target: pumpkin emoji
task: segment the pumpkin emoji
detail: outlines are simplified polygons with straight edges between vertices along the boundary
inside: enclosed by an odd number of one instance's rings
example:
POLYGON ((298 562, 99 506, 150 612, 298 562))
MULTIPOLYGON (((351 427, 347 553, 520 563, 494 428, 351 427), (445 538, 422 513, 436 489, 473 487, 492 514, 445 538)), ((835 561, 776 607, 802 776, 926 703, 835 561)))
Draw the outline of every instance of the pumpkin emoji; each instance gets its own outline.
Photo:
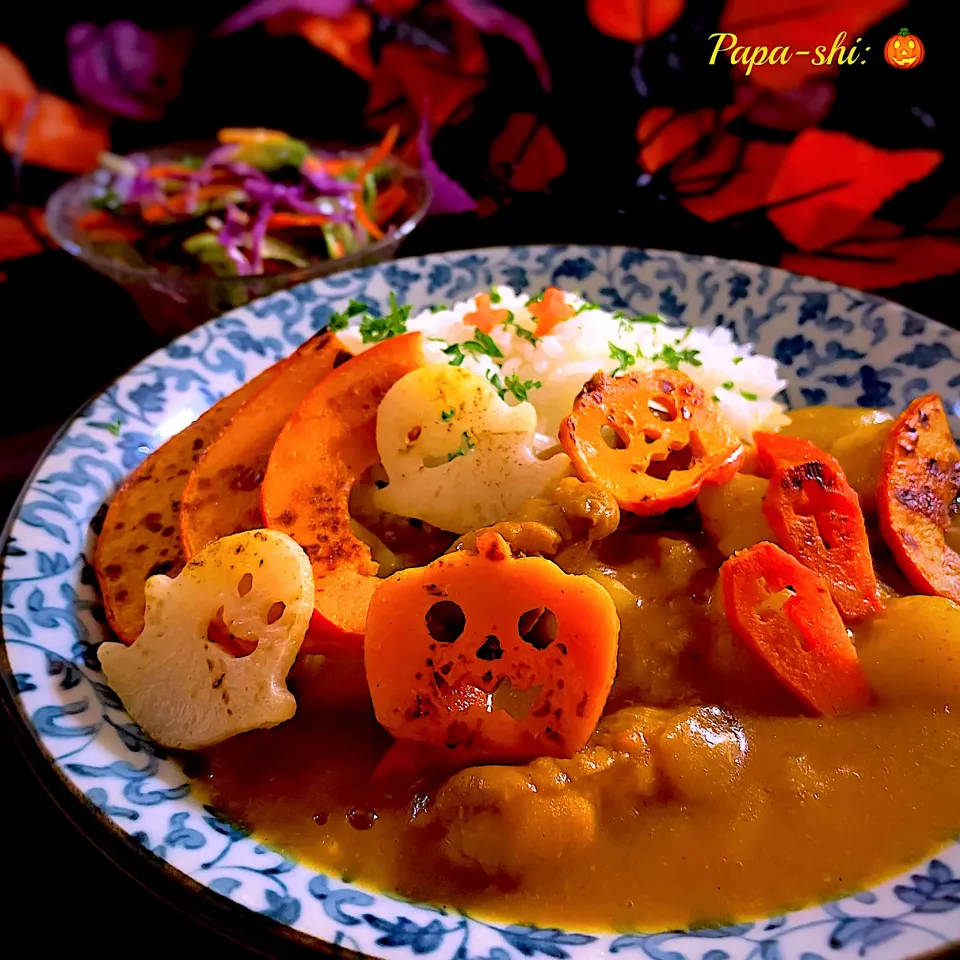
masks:
POLYGON ((448 763, 517 762, 540 756, 569 757, 586 744, 600 717, 616 671, 619 621, 611 596, 591 577, 568 574, 550 560, 537 556, 515 557, 499 534, 486 530, 476 538, 477 553, 463 551, 447 554, 425 567, 403 570, 380 582, 368 608, 364 646, 366 674, 377 719, 397 739, 440 750, 448 763))
POLYGON ((913 35, 905 28, 901 28, 899 32, 888 40, 884 49, 884 53, 887 63, 898 69, 911 69, 917 66, 923 61, 925 54, 924 46, 919 37, 913 35))

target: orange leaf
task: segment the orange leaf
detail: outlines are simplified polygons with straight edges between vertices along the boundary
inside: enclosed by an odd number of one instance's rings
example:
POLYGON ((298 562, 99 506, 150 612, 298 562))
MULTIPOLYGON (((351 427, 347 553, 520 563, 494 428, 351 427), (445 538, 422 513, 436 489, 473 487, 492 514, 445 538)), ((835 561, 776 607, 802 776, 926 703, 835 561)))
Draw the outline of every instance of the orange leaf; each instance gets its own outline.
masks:
POLYGON ((680 202, 690 212, 709 222, 714 222, 764 207, 767 192, 788 150, 788 146, 757 141, 745 143, 733 135, 725 134, 716 144, 713 150, 698 161, 678 168, 675 172, 675 186, 681 195, 680 202))
POLYGON ((677 159, 701 140, 710 135, 717 122, 717 112, 711 108, 703 108, 680 114, 675 108, 658 106, 649 109, 641 117, 637 125, 636 138, 640 145, 638 164, 651 174, 677 159))
POLYGON ((354 8, 339 18, 332 19, 290 11, 265 21, 266 30, 274 35, 297 34, 319 49, 329 54, 365 80, 373 78, 374 66, 370 53, 369 42, 372 30, 372 18, 368 11, 354 8))
MULTIPOLYGON (((818 46, 826 45, 825 55, 829 55, 835 38, 846 30, 847 37, 843 42, 849 49, 868 27, 879 22, 906 4, 906 0, 778 0, 773 4, 768 0, 727 0, 720 19, 719 31, 736 33, 738 45, 773 48, 777 46, 789 46, 795 55, 786 65, 755 67, 747 80, 757 86, 781 90, 790 89, 815 76, 822 78, 827 71, 834 72, 835 67, 812 65, 812 55, 798 55, 799 50, 815 52, 818 46)), ((859 44, 859 55, 863 58, 864 44, 859 44)), ((734 68, 739 75, 744 74, 743 66, 734 68)), ((720 54, 716 60, 719 64, 726 54, 720 54)), ((871 56, 876 57, 880 51, 873 51, 871 56)))
POLYGON ((21 153, 25 163, 73 173, 85 173, 98 167, 99 155, 109 147, 106 123, 93 116, 83 108, 50 94, 42 93, 18 109, 3 132, 3 145, 10 154, 21 153))
POLYGON ((42 252, 44 248, 24 222, 22 218, 13 214, 5 212, 0 212, 0 261, 12 260, 42 252))
POLYGON ((490 149, 490 164, 493 174, 517 191, 542 191, 566 170, 567 160, 563 148, 548 127, 532 113, 512 113, 508 118, 505 127, 492 143, 490 149))
POLYGON ((818 78, 810 80, 795 88, 787 90, 771 90, 744 83, 738 84, 736 90, 737 98, 749 101, 744 104, 744 111, 748 119, 755 124, 777 130, 798 131, 817 124, 829 113, 836 97, 836 88, 830 80, 818 78))
POLYGON ((960 242, 951 239, 928 236, 916 236, 890 240, 872 241, 849 240, 827 254, 788 253, 781 260, 781 266, 786 270, 818 277, 826 280, 861 289, 884 289, 960 271, 960 242))
POLYGON ((389 43, 382 49, 380 67, 391 72, 409 103, 417 107, 429 100, 429 121, 433 130, 443 126, 462 114, 469 103, 486 88, 487 59, 474 32, 473 41, 466 41, 467 48, 457 61, 444 54, 399 43, 389 43))
POLYGON ((661 34, 677 20, 685 7, 685 0, 587 0, 587 13, 594 26, 607 35, 634 43, 643 43, 661 34))
POLYGON ((802 132, 794 140, 767 193, 767 203, 773 205, 768 215, 786 239, 803 251, 816 250, 848 237, 887 200, 911 183, 924 178, 942 162, 942 153, 934 150, 884 150, 843 133, 813 129, 802 132))
POLYGON ((18 107, 35 95, 36 88, 22 62, 4 45, 0 44, 0 129, 5 126, 18 107))

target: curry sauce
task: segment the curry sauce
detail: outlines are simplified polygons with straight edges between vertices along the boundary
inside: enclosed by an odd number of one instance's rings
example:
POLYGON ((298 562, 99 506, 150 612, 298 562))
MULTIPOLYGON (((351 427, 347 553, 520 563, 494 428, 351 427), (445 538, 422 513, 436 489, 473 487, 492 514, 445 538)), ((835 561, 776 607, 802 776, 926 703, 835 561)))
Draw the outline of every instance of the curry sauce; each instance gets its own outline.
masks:
MULTIPOLYGON (((569 759, 540 758, 524 766, 482 766, 389 788, 371 786, 371 776, 391 744, 363 700, 362 671, 344 663, 301 664, 290 679, 300 707, 296 719, 271 731, 249 733, 207 750, 200 788, 220 811, 252 827, 263 841, 321 869, 369 886, 503 920, 580 928, 647 930, 682 928, 780 913, 860 890, 917 862, 954 837, 960 824, 960 607, 941 597, 911 596, 877 551, 886 609, 853 628, 856 647, 874 695, 868 709, 838 717, 811 717, 730 632, 717 594, 717 571, 726 553, 764 537, 757 484, 745 475, 735 503, 716 502, 653 521, 622 520, 617 531, 599 538, 572 523, 558 529, 554 560, 568 572, 586 574, 607 588, 621 620, 617 676, 602 721, 587 747, 569 759)), ((827 410, 796 420, 796 430, 861 462, 882 440, 883 419, 859 412, 843 421, 827 410)), ((549 525, 552 506, 533 503, 524 522, 549 525)), ((846 470, 868 489, 865 470, 846 470)))

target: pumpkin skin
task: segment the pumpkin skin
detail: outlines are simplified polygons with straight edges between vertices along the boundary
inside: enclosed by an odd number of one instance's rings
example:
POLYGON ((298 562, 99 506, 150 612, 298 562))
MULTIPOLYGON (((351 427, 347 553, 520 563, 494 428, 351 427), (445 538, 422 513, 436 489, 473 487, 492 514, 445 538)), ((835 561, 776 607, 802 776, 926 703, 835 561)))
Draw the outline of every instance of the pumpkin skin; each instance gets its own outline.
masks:
POLYGON ((917 36, 910 34, 906 28, 902 28, 899 32, 888 40, 884 48, 884 55, 887 63, 898 69, 911 69, 921 64, 925 56, 925 49, 923 43, 917 36))

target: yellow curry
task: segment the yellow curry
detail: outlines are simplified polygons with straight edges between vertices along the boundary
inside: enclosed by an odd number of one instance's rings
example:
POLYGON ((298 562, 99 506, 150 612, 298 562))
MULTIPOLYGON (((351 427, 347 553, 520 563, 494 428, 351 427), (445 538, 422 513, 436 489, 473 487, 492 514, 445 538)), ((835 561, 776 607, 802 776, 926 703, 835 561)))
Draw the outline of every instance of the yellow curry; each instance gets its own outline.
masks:
MULTIPOLYGON (((920 860, 956 835, 960 820, 960 607, 946 597, 914 595, 877 533, 876 491, 881 451, 894 423, 884 412, 823 407, 795 412, 784 434, 811 440, 838 460, 864 511, 882 603, 849 630, 870 689, 870 704, 839 715, 808 709, 729 628, 718 586, 718 569, 736 551, 774 538, 761 504, 768 481, 748 466, 724 486, 703 487, 694 505, 653 518, 618 513, 616 502, 598 485, 568 477, 495 530, 518 556, 547 555, 568 573, 586 574, 608 591, 621 621, 616 678, 601 719, 587 746, 568 759, 542 757, 524 765, 481 765, 384 781, 375 775, 392 742, 373 717, 360 664, 303 657, 290 678, 301 707, 295 719, 273 730, 248 733, 207 750, 200 784, 212 805, 253 828, 265 842, 352 881, 480 914, 551 925, 634 930, 680 928, 778 913, 859 890, 920 860)), ((423 564, 449 545, 417 525, 374 518, 358 494, 352 511, 401 557, 423 564)), ((453 544, 454 551, 476 550, 476 536, 453 544)))

